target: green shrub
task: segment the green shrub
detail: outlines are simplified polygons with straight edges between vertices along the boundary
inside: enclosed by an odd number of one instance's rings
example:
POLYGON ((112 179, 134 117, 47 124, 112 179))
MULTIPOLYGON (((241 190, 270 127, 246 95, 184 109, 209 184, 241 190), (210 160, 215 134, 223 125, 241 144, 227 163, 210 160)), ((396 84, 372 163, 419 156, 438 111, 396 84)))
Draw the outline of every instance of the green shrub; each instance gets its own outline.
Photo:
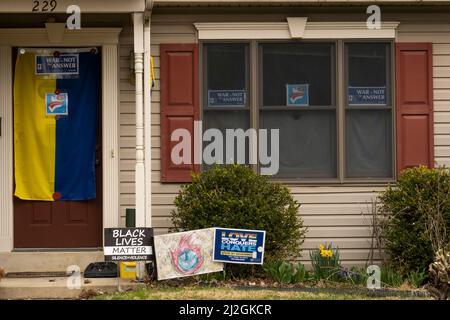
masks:
POLYGON ((386 191, 381 193, 380 197, 381 203, 381 211, 387 218, 382 225, 382 237, 386 250, 389 255, 391 266, 401 274, 405 275, 416 270, 427 270, 430 263, 434 261, 434 252, 433 247, 438 247, 450 242, 450 174, 446 168, 429 169, 424 166, 415 168, 404 170, 398 180, 397 185, 388 187, 386 191))
POLYGON ((268 262, 279 260, 285 260, 291 257, 299 256, 300 247, 304 240, 305 228, 302 220, 298 215, 299 203, 293 199, 288 188, 278 183, 271 182, 268 177, 259 175, 246 166, 238 165, 227 165, 223 166, 215 166, 206 171, 199 174, 193 174, 191 184, 182 185, 180 192, 174 201, 176 209, 171 211, 171 216, 175 231, 190 230, 215 227, 266 230, 266 235, 264 260, 268 262))

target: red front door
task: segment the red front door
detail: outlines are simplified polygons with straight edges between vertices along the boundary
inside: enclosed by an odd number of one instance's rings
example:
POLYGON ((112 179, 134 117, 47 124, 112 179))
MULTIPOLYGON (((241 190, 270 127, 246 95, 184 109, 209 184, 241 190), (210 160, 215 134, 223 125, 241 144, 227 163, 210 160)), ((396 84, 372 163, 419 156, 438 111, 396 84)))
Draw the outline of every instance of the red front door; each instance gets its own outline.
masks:
POLYGON ((100 157, 102 148, 98 147, 97 154, 98 164, 96 167, 96 199, 85 201, 57 201, 53 202, 45 201, 38 201, 20 200, 14 196, 14 248, 73 248, 102 247, 102 188, 101 184, 102 178, 101 162, 100 157))

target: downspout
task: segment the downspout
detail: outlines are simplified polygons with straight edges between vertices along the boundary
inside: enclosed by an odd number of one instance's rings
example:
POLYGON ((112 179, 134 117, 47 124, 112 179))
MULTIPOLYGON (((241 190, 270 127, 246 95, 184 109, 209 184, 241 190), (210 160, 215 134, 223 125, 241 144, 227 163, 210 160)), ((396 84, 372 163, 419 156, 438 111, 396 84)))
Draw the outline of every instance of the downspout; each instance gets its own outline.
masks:
POLYGON ((154 0, 146 0, 146 9, 144 17, 145 20, 144 25, 144 126, 145 146, 144 150, 145 156, 145 191, 146 195, 145 200, 145 227, 152 227, 152 206, 151 208, 152 200, 152 168, 151 166, 152 156, 151 152, 152 148, 151 138, 152 140, 151 129, 152 124, 151 121, 151 113, 152 109, 151 105, 152 83, 150 59, 151 61, 151 17, 154 0))

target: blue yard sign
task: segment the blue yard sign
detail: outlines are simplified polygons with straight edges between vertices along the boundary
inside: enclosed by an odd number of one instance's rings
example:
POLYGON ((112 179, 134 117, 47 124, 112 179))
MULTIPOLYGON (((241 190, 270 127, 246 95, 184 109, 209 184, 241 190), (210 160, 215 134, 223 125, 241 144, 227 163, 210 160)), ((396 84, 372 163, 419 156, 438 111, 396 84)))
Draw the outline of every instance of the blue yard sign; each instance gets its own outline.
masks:
POLYGON ((57 56, 53 55, 36 55, 35 68, 35 75, 55 75, 62 76, 66 75, 70 76, 79 75, 79 56, 76 52, 76 54, 61 54, 57 56))
POLYGON ((348 101, 349 105, 386 105, 386 87, 348 87, 348 101))
POLYGON ((286 105, 289 106, 309 106, 309 85, 307 84, 287 84, 286 87, 286 91, 287 95, 286 100, 286 105))
POLYGON ((246 101, 246 97, 245 90, 208 90, 208 106, 213 107, 222 106, 245 107, 246 101))
POLYGON ((228 228, 215 228, 214 241, 213 261, 229 263, 256 264, 263 264, 265 238, 265 231, 259 230, 230 229, 228 228))

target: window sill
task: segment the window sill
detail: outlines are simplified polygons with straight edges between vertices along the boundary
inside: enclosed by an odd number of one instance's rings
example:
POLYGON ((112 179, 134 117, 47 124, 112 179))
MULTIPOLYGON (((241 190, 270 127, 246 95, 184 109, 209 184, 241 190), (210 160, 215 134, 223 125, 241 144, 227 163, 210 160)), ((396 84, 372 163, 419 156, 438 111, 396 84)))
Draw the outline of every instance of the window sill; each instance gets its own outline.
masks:
POLYGON ((284 184, 288 186, 315 187, 386 187, 390 185, 396 184, 396 179, 382 180, 368 179, 348 180, 342 181, 335 179, 314 180, 308 179, 292 179, 272 178, 271 181, 280 183, 284 184))

